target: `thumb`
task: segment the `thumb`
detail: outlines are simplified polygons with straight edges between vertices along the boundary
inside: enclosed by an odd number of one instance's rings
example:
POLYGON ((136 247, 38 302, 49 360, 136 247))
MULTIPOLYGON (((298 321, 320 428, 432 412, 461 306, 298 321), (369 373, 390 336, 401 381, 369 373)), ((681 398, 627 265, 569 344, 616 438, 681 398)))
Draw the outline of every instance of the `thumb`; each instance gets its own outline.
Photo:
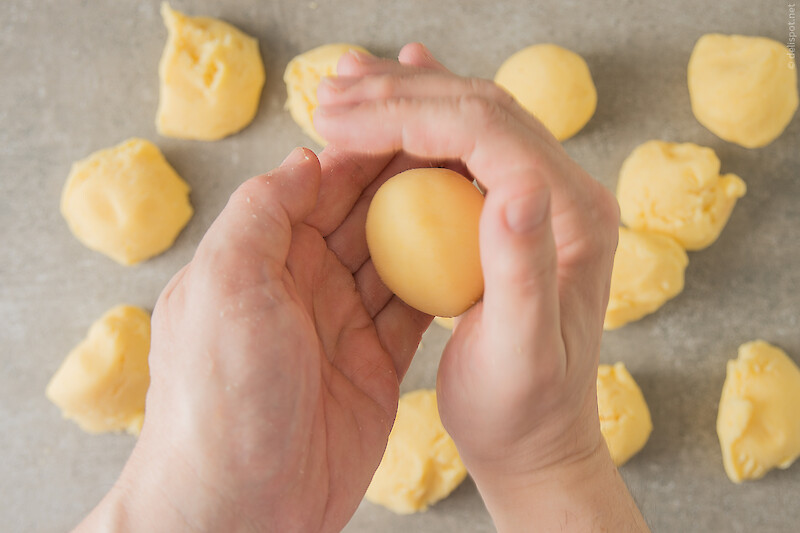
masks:
POLYGON ((501 359, 497 363, 503 371, 548 380, 556 374, 563 374, 566 364, 560 325, 556 247, 551 225, 550 190, 544 184, 519 191, 500 188, 487 193, 480 224, 480 253, 485 282, 482 316, 482 329, 494 346, 494 357, 501 359))

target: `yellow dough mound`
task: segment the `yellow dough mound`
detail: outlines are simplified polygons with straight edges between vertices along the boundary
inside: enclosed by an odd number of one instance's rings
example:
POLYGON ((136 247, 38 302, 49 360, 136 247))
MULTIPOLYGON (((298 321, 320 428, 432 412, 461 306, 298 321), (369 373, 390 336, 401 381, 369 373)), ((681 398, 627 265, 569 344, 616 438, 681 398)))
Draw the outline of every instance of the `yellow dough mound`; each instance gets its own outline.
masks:
POLYGON ((95 433, 126 430, 130 433, 138 435, 143 424, 146 393, 150 382, 148 360, 150 345, 150 316, 143 310, 135 306, 120 305, 108 311, 90 327, 87 337, 70 352, 47 386, 46 397, 61 409, 64 417, 73 420, 85 431, 95 433))
POLYGON ((443 427, 438 412, 435 390, 418 390, 405 394, 400 398, 395 422, 382 460, 365 495, 368 501, 381 505, 399 514, 408 514, 424 510, 449 495, 465 479, 466 471, 454 443, 443 427))
POLYGON ((615 256, 612 272, 609 301, 605 316, 604 329, 608 330, 615 329, 655 311, 667 301, 680 293, 684 286, 684 273, 689 261, 685 251, 675 240, 667 236, 654 233, 633 230, 621 227, 619 231, 619 241, 615 256))
POLYGON ((442 317, 436 316, 438 317, 434 317, 434 322, 438 325, 445 329, 453 330, 455 325, 455 317, 442 317))
POLYGON ((789 57, 789 51, 782 43, 767 38, 735 35, 707 34, 698 39, 689 61, 687 77, 692 109, 696 118, 700 123, 722 139, 750 148, 765 146, 779 136, 790 122, 798 106, 797 71, 789 57))
POLYGON ((160 134, 171 137, 200 140, 217 140, 241 130, 251 122, 256 114, 265 77, 264 68, 257 41, 229 24, 212 18, 202 17, 190 17, 171 9, 167 3, 162 3, 161 11, 169 36, 159 65, 160 85, 160 97, 156 120, 157 128, 160 134))
POLYGON ((599 365, 597 383, 598 408, 602 433, 616 467, 622 465, 644 447, 652 431, 652 423, 649 410, 641 391, 622 362, 614 365, 599 365))
POLYGON ((761 478, 770 470, 776 467, 787 469, 800 455, 800 368, 782 350, 761 340, 740 345, 737 360, 727 361, 727 376, 722 391, 717 420, 717 431, 721 447, 725 471, 731 480, 738 483, 744 480, 761 478))
POLYGON ((629 228, 653 231, 669 235, 675 239, 687 250, 700 250, 712 244, 718 237, 728 220, 737 200, 746 193, 746 184, 735 174, 720 175, 720 161, 712 149, 689 143, 675 143, 653 140, 636 147, 624 162, 621 168, 617 189, 617 196, 620 207, 621 219, 629 228))
POLYGON ((63 190, 61 200, 61 211, 72 232, 85 246, 104 254, 124 265, 131 265, 161 253, 170 247, 193 213, 188 197, 190 189, 167 162, 157 147, 146 140, 133 138, 114 147, 96 152, 73 165, 63 190))
POLYGON ((582 57, 571 51, 553 44, 538 44, 526 48, 514 54, 505 61, 496 73, 494 81, 509 92, 524 108, 538 118, 557 139, 561 141, 572 137, 588 122, 595 112, 597 100, 597 93, 588 66, 582 57))
POLYGON ((313 114, 318 104, 317 89, 322 78, 337 75, 336 69, 339 59, 346 53, 352 50, 357 50, 368 53, 365 49, 357 45, 341 43, 323 45, 308 51, 295 57, 288 63, 283 77, 287 90, 287 97, 286 106, 295 122, 300 126, 305 133, 321 146, 325 146, 328 142, 318 134, 313 124, 313 114))

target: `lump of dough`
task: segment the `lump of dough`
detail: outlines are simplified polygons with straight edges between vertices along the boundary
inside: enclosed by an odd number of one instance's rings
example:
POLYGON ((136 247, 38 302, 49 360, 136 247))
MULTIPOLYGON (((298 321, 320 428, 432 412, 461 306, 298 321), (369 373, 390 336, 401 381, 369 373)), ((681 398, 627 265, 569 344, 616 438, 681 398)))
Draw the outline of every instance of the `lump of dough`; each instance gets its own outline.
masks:
POLYGON ((619 232, 619 241, 613 264, 609 300, 603 328, 607 330, 615 329, 655 311, 667 301, 681 292, 684 286, 684 274, 688 261, 687 254, 675 240, 668 236, 647 232, 633 230, 620 227, 619 232))
POLYGON ((800 455, 800 369, 782 350, 761 340, 740 345, 737 360, 730 360, 727 364, 727 375, 722 391, 717 420, 717 431, 721 447, 725 471, 731 480, 738 483, 744 480, 761 478, 768 471, 776 467, 787 469, 800 455))
POLYGON ((721 138, 748 148, 760 147, 768 144, 780 135, 791 120, 798 106, 797 71, 789 56, 789 51, 783 44, 769 38, 734 35, 708 34, 701 37, 696 43, 688 64, 688 86, 693 113, 700 123, 721 138))
POLYGON ((494 81, 512 95, 521 106, 538 118, 551 133, 560 141, 566 140, 576 134, 588 122, 595 112, 597 100, 597 93, 588 66, 582 57, 571 51, 553 44, 538 44, 521 50, 510 57, 504 62, 496 73, 494 81))
POLYGON ((436 316, 438 317, 434 317, 434 322, 445 329, 452 330, 454 329, 454 317, 442 317, 436 316))
POLYGON ((392 177, 377 190, 370 204, 366 221, 366 238, 371 258, 378 274, 387 287, 408 305, 431 315, 450 317, 460 315, 480 299, 483 292, 483 279, 479 249, 479 224, 484 198, 478 189, 465 177, 451 170, 438 168, 421 168, 406 171, 392 177))
POLYGON ((264 68, 257 41, 229 24, 212 18, 202 17, 189 17, 172 9, 164 2, 160 10, 168 31, 168 39, 159 65, 160 97, 156 120, 158 132, 164 136, 200 140, 217 140, 241 130, 251 122, 256 114, 265 77, 264 68))
POLYGON ((712 149, 689 143, 675 143, 653 140, 636 147, 624 162, 621 168, 617 189, 617 196, 620 207, 621 219, 629 228, 653 231, 669 235, 675 239, 687 250, 700 250, 712 244, 718 237, 727 222, 737 200, 745 194, 747 185, 735 174, 720 175, 720 161, 712 149))
POLYGON ((599 365, 597 383, 598 408, 601 430, 615 465, 619 466, 623 464, 644 447, 652 431, 652 423, 649 410, 641 391, 622 362, 614 365, 599 365))
POLYGON ((46 397, 61 409, 64 417, 73 420, 85 431, 95 433, 126 430, 130 433, 138 435, 143 424, 146 393, 150 382, 148 360, 150 345, 150 316, 143 310, 135 306, 121 305, 108 311, 90 327, 88 334, 68 355, 47 386, 46 397))
POLYGON ((364 48, 356 45, 341 43, 323 45, 308 51, 295 57, 288 63, 283 77, 287 90, 287 97, 286 106, 295 122, 300 126, 305 133, 321 146, 325 146, 328 142, 318 134, 313 124, 313 114, 318 104, 317 89, 322 78, 337 75, 336 69, 339 59, 346 53, 352 50, 357 50, 368 53, 364 48))
POLYGON ((403 395, 399 401, 396 419, 382 460, 365 495, 368 501, 381 505, 399 514, 408 514, 420 511, 448 496, 466 477, 466 471, 453 441, 446 432, 439 417, 435 390, 417 390, 403 395))
POLYGON ((146 140, 134 138, 114 147, 96 152, 73 165, 63 190, 61 200, 61 211, 75 237, 89 248, 100 252, 125 265, 131 265, 161 253, 170 247, 193 213, 188 197, 190 189, 167 162, 157 147, 146 140))

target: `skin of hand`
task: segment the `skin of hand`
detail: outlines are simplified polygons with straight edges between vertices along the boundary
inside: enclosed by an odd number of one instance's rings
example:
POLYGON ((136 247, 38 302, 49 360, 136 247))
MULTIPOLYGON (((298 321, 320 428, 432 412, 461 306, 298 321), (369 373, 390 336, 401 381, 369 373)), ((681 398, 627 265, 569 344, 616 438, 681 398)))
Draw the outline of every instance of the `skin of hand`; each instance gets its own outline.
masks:
POLYGON ((317 158, 310 150, 296 149, 278 169, 241 184, 203 239, 192 261, 171 280, 156 304, 152 320, 151 382, 146 405, 146 418, 139 441, 114 488, 80 526, 78 530, 207 531, 339 531, 357 507, 382 456, 396 412, 400 382, 431 318, 396 299, 381 282, 368 259, 364 231, 367 201, 385 178, 424 163, 405 156, 355 156, 330 147, 317 158))
POLYGON ((647 527, 610 458, 599 428, 596 394, 596 376, 603 322, 618 231, 618 208, 613 195, 575 163, 544 127, 491 81, 462 78, 449 73, 421 44, 410 44, 400 52, 399 63, 352 51, 340 61, 337 76, 321 83, 315 126, 332 144, 379 154, 406 154, 435 161, 459 161, 469 177, 475 177, 487 193, 480 223, 480 252, 485 281, 484 298, 461 317, 442 357, 436 382, 440 414, 500 531, 547 531, 647 531, 647 527))

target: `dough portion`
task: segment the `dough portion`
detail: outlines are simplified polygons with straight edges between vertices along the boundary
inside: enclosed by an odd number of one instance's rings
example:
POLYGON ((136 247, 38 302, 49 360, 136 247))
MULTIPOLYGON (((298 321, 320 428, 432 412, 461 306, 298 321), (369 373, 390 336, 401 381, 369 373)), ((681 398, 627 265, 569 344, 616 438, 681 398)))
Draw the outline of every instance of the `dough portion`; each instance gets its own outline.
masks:
POLYGON ((146 140, 133 138, 114 147, 96 152, 73 165, 63 190, 61 200, 61 212, 75 237, 88 248, 98 251, 124 265, 131 265, 159 254, 170 247, 193 213, 188 197, 190 189, 169 164, 155 145, 146 140))
POLYGON ((85 431, 92 433, 108 432, 125 430, 138 436, 143 423, 146 393, 150 382, 148 360, 150 345, 150 318, 148 313, 136 306, 120 305, 108 311, 90 327, 88 334, 68 355, 47 386, 46 397, 60 408, 64 417, 73 420, 85 431))
POLYGON ((598 408, 602 433, 616 467, 622 465, 643 448, 652 432, 652 422, 648 407, 641 391, 623 363, 617 363, 613 365, 599 365, 597 383, 598 408))
POLYGON ((675 143, 653 140, 636 147, 624 162, 621 168, 617 189, 622 221, 630 228, 658 232, 674 237, 686 250, 700 250, 712 244, 718 237, 728 220, 737 200, 746 193, 746 184, 735 174, 720 175, 720 161, 712 149, 689 143, 675 143))
POLYGON ((717 431, 722 451, 724 467, 727 475, 734 482, 761 478, 770 470, 776 467, 786 469, 800 456, 800 368, 780 349, 762 340, 758 340, 740 345, 737 360, 730 360, 727 364, 727 375, 723 388, 718 412, 717 431))
POLYGON ((257 41, 226 22, 206 17, 189 17, 173 9, 166 3, 162 3, 161 13, 169 35, 159 66, 160 96, 156 120, 157 131, 164 136, 207 141, 221 139, 246 127, 255 117, 265 79, 265 72, 257 41))
POLYGON ((288 64, 283 77, 287 90, 287 97, 286 106, 295 122, 300 126, 305 133, 321 146, 327 145, 327 141, 318 134, 313 124, 313 114, 318 105, 317 92, 318 85, 323 77, 337 76, 336 70, 339 59, 346 53, 352 50, 357 50, 368 53, 366 49, 357 45, 342 43, 322 45, 295 57, 288 64))
POLYGON ((668 236, 647 232, 633 230, 621 227, 612 272, 609 301, 605 316, 604 329, 609 330, 618 328, 655 311, 667 301, 680 293, 684 286, 684 274, 688 261, 687 254, 675 240, 668 236))
POLYGON ((782 43, 768 38, 736 35, 708 34, 701 37, 695 45, 688 64, 687 78, 692 109, 696 118, 702 125, 721 138, 748 148, 755 148, 767 145, 779 136, 790 122, 798 106, 797 72, 795 67, 790 66, 789 51, 782 43))
POLYGON ((408 514, 424 510, 449 495, 466 477, 466 470, 459 456, 454 443, 443 427, 439 417, 435 390, 417 390, 403 395, 399 401, 397 415, 383 458, 364 497, 370 502, 381 505, 398 514, 408 514))
POLYGON ((576 53, 553 44, 539 44, 522 49, 508 58, 501 66, 495 76, 494 81, 512 95, 521 106, 538 118, 553 135, 560 141, 566 140, 576 134, 591 118, 595 112, 597 101, 597 93, 588 66, 583 58, 576 53))
POLYGON ((443 328, 450 330, 454 330, 454 323, 455 317, 444 317, 436 316, 434 318, 434 322, 443 328))

